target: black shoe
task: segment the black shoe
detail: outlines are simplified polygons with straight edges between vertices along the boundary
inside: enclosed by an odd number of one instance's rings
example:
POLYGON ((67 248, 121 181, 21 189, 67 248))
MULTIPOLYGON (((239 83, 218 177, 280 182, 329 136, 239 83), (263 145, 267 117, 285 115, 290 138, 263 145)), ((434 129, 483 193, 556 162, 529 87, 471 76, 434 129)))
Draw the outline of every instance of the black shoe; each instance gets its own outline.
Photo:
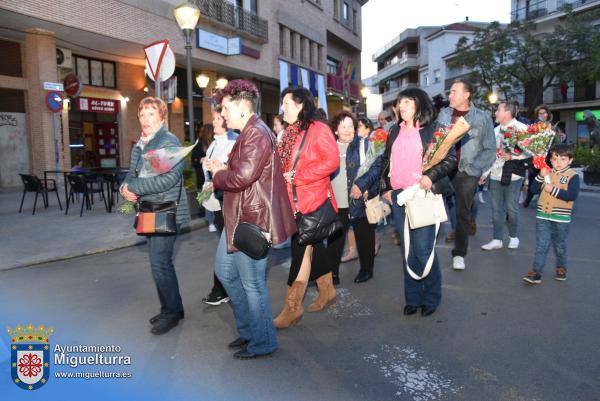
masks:
MULTIPOLYGON (((153 325, 154 324, 161 318, 162 314, 158 314, 149 319, 149 323, 153 325)), ((184 317, 184 311, 180 311, 176 316, 176 318, 181 319, 185 318, 184 317)))
POLYGON ((212 293, 211 293, 206 297, 202 298, 202 302, 209 305, 216 306, 220 305, 220 304, 229 302, 229 297, 225 295, 216 295, 212 293))
POLYGON ((415 314, 417 312, 418 308, 419 307, 411 305, 407 305, 404 307, 403 314, 406 315, 406 316, 415 314))
POLYGON ((152 334, 158 335, 166 333, 176 326, 177 326, 180 319, 178 318, 160 318, 153 326, 151 330, 152 334))
POLYGON ((338 284, 339 286, 340 282, 339 275, 332 275, 332 281, 333 285, 337 286, 338 284))
POLYGON ((270 356, 273 353, 263 354, 257 354, 247 351, 247 349, 243 349, 233 354, 234 358, 244 360, 263 358, 270 356))
POLYGON ((354 280, 354 283, 360 283, 365 282, 373 278, 373 273, 366 272, 362 271, 360 271, 354 280))
POLYGON ((236 349, 241 348, 245 349, 245 348, 249 342, 249 340, 243 339, 240 337, 228 344, 228 348, 232 349, 236 349))
POLYGON ((430 315, 434 313, 436 311, 436 307, 431 307, 423 306, 421 311, 421 315, 425 317, 430 315))

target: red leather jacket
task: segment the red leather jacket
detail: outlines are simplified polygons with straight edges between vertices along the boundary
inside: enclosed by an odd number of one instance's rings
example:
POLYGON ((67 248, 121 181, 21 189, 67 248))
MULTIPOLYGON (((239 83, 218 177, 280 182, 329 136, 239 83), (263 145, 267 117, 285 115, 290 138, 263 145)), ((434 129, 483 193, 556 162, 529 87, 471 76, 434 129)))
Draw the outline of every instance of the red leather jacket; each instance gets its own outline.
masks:
MULTIPOLYGON (((339 168, 339 153, 336 141, 328 125, 319 121, 315 121, 309 126, 307 138, 295 168, 296 172, 294 178, 298 199, 298 208, 301 213, 309 213, 315 210, 323 204, 330 195, 334 209, 338 210, 330 180, 330 176, 339 168)), ((298 148, 306 131, 299 135, 292 153, 292 162, 295 158, 298 148)), ((287 189, 291 207, 295 212, 296 208, 293 200, 292 187, 288 184, 287 189)))
POLYGON ((237 251, 233 244, 233 232, 238 220, 254 224, 271 233, 272 243, 276 245, 283 242, 297 231, 295 220, 286 195, 286 185, 277 151, 272 149, 274 138, 270 130, 264 122, 256 116, 252 116, 241 132, 230 153, 227 168, 216 173, 212 179, 214 187, 224 190, 223 214, 225 222, 225 232, 227 240, 227 247, 229 252, 237 251), (272 202, 270 200, 272 183, 273 183, 272 202), (271 174, 273 161, 273 179, 271 174))

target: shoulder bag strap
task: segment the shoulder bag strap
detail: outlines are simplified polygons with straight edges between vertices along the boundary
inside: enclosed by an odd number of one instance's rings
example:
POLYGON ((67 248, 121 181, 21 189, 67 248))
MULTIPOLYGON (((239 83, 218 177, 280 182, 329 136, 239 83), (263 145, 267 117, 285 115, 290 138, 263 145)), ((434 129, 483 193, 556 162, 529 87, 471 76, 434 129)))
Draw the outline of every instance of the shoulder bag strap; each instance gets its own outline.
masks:
MULTIPOLYGON (((306 138, 308 136, 309 132, 309 128, 307 128, 305 133, 301 141, 295 156, 292 168, 292 171, 295 171, 298 160, 301 153, 303 149, 306 138)), ((295 206, 295 214, 299 213, 298 201, 296 187, 294 183, 294 180, 292 180, 292 189, 293 199, 295 206)))
MULTIPOLYGON (((271 206, 272 204, 273 197, 274 175, 274 158, 276 149, 274 139, 270 137, 272 146, 271 171, 271 179, 270 200, 269 200, 271 206)), ((240 201, 238 207, 238 214, 236 224, 236 228, 240 221, 243 201, 243 190, 240 197, 240 201)), ((272 231, 272 218, 269 212, 269 235, 272 231)), ((271 242, 270 238, 268 242, 271 242)))
POLYGON ((440 222, 439 219, 436 219, 434 240, 432 250, 425 267, 421 276, 417 275, 410 267, 408 263, 408 260, 410 248, 410 231, 408 217, 405 213, 404 236, 404 251, 405 263, 407 271, 411 277, 415 280, 421 280, 425 278, 429 274, 432 267, 433 262, 435 254, 435 249, 436 241, 440 226, 440 222))

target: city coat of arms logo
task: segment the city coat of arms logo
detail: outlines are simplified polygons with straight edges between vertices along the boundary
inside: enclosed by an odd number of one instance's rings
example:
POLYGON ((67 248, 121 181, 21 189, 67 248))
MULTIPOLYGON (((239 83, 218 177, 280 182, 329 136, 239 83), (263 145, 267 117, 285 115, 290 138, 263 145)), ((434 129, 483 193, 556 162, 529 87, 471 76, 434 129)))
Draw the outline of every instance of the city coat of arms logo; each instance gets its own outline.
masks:
POLYGON ((11 374, 13 382, 18 386, 26 390, 34 390, 39 388, 47 382, 50 376, 50 346, 48 339, 55 331, 51 328, 46 328, 43 324, 35 328, 31 323, 24 327, 18 324, 14 329, 8 328, 8 333, 11 338, 11 374))

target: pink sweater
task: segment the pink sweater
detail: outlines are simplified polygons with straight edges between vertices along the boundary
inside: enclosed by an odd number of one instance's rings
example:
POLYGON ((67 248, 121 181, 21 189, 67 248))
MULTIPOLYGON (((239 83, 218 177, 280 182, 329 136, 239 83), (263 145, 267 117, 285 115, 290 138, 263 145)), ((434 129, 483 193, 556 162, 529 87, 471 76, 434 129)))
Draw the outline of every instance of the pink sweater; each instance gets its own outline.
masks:
POLYGON ((421 180, 423 160, 422 159, 422 144, 418 126, 411 128, 406 127, 405 123, 401 123, 400 127, 400 131, 392 146, 390 172, 390 181, 393 189, 405 189, 421 180))

